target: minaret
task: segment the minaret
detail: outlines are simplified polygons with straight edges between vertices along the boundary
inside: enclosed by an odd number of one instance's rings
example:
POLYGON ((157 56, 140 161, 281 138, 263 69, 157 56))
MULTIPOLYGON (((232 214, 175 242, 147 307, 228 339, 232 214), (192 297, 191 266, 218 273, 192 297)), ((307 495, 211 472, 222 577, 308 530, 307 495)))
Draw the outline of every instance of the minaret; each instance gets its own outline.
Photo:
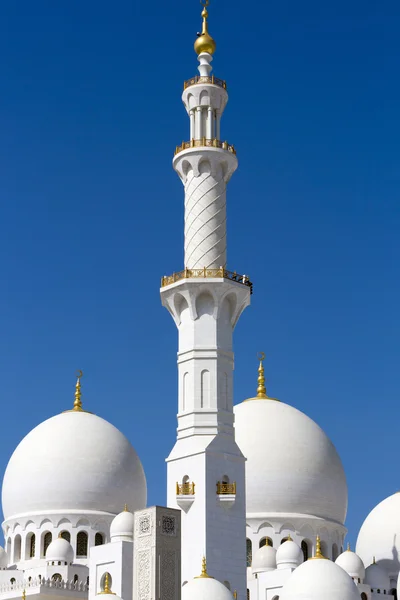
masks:
POLYGON ((196 577, 201 556, 206 556, 209 574, 230 587, 239 600, 246 599, 245 473, 245 460, 235 442, 233 404, 233 367, 232 334, 240 315, 249 303, 252 287, 248 277, 227 270, 226 217, 226 186, 237 167, 235 147, 221 140, 221 118, 228 99, 226 82, 213 76, 211 64, 216 45, 208 32, 207 0, 203 4, 203 21, 202 32, 195 42, 200 74, 185 82, 182 99, 190 119, 190 139, 176 148, 173 165, 185 188, 185 227, 184 270, 162 278, 161 287, 162 304, 171 312, 179 333, 178 368, 179 386, 177 441, 168 459, 167 506, 182 509, 182 583, 196 577))

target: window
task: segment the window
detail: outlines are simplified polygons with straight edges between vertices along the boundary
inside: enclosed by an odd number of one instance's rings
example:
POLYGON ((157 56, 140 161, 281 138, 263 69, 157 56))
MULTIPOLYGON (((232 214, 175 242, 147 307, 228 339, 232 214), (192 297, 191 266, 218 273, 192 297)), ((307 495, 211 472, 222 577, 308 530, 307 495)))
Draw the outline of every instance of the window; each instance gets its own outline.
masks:
POLYGON ((15 578, 11 578, 10 581, 11 585, 14 585, 16 583, 16 579, 15 578))
POLYGON ((308 542, 305 540, 304 539, 301 543, 301 549, 303 553, 303 560, 305 563, 308 559, 309 555, 309 549, 308 542))
POLYGON ((246 553, 247 567, 251 567, 252 561, 252 543, 250 539, 246 539, 246 553))
POLYGON ((73 582, 76 584, 77 583, 79 578, 77 574, 75 574, 73 580, 73 582))
POLYGON ((88 536, 86 532, 84 531, 80 531, 77 535, 77 553, 76 551, 77 556, 85 557, 87 556, 88 544, 88 536))
POLYGON ((14 541, 14 561, 16 562, 20 560, 21 558, 21 537, 19 534, 15 536, 14 541))
POLYGON ((247 589, 247 600, 250 600, 250 591, 251 590, 247 589))
POLYGON ((35 556, 36 539, 35 534, 33 534, 30 536, 29 543, 29 556, 30 558, 34 558, 35 556))
POLYGON ((261 539, 259 543, 259 548, 260 548, 266 545, 269 546, 273 547, 273 543, 272 539, 268 537, 265 537, 261 539))
POLYGON ((52 540, 52 534, 51 532, 47 532, 44 534, 43 541, 43 556, 47 555, 46 554, 46 552, 52 540))
POLYGON ((99 533, 96 533, 95 538, 95 546, 103 545, 104 543, 104 538, 103 534, 99 533))
POLYGON ((337 559, 338 555, 338 548, 336 544, 334 543, 332 546, 332 560, 335 561, 337 559))
POLYGON ((52 580, 56 582, 58 582, 62 581, 62 577, 61 574, 57 573, 56 573, 52 575, 52 580))
MULTIPOLYGON (((394 598, 394 600, 397 600, 397 592, 396 588, 394 588, 389 591, 389 593, 390 595, 391 593, 394 598)), ((364 600, 363 598, 362 600, 364 600)))
POLYGON ((70 544, 71 539, 71 535, 69 531, 63 531, 59 534, 61 538, 69 542, 70 544))
POLYGON ((363 592, 362 594, 361 592, 361 600, 368 600, 367 594, 363 592))

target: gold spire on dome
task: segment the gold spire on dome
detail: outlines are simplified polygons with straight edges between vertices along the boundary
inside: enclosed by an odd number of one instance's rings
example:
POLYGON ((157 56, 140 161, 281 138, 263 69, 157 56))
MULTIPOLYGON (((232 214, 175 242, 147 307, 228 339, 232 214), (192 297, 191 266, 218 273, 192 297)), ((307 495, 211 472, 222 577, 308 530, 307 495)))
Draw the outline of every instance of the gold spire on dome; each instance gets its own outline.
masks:
POLYGON ((128 506, 125 502, 124 507, 124 512, 128 512, 128 506))
POLYGON ((77 380, 75 388, 75 399, 73 409, 75 411, 83 411, 81 399, 81 385, 80 380, 84 373, 80 370, 78 370, 77 376, 77 380))
POLYGON ((196 579, 199 578, 212 578, 212 577, 208 575, 207 570, 206 558, 207 557, 203 556, 202 561, 202 570, 200 576, 196 577, 196 579))
POLYGON ((287 541, 293 541, 291 536, 289 532, 286 542, 287 541))
POLYGON ((274 398, 268 396, 266 392, 265 377, 264 367, 265 353, 261 352, 256 355, 259 360, 258 375, 258 381, 257 394, 255 397, 249 398, 245 401, 256 400, 265 400, 265 399, 269 400, 280 401, 278 399, 274 398))
POLYGON ((22 600, 26 600, 26 590, 24 589, 22 593, 22 600))
POLYGON ((209 0, 200 0, 200 4, 202 4, 203 8, 201 15, 203 19, 202 26, 202 32, 198 36, 194 44, 194 49, 199 56, 202 52, 206 52, 212 55, 216 49, 216 44, 213 38, 209 35, 208 30, 208 24, 207 20, 208 16, 208 12, 207 8, 209 4, 209 0))
POLYGON ((316 544, 315 555, 310 559, 323 559, 327 558, 322 554, 321 546, 321 542, 320 537, 321 536, 317 535, 316 540, 316 544))
POLYGON ((110 576, 108 572, 106 572, 104 578, 104 589, 98 594, 104 594, 115 595, 115 593, 113 593, 111 589, 110 576))
POLYGON ((347 551, 350 552, 351 551, 350 542, 348 542, 347 545, 347 551))

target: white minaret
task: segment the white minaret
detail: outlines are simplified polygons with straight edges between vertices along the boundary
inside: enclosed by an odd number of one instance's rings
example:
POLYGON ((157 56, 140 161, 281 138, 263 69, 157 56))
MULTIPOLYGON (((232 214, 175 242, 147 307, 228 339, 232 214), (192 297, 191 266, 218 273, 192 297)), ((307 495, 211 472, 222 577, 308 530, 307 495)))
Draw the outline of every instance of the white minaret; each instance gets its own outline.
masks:
POLYGON ((203 28, 194 45, 198 55, 200 75, 185 82, 182 99, 190 119, 190 141, 176 148, 173 164, 185 187, 185 270, 162 279, 161 295, 163 304, 171 313, 179 332, 178 370, 179 388, 177 441, 167 460, 168 465, 167 502, 169 507, 182 508, 182 584, 200 574, 201 556, 206 555, 209 574, 227 585, 242 600, 246 599, 245 469, 245 459, 235 442, 233 404, 233 367, 232 334, 241 313, 250 302, 251 284, 247 276, 226 270, 226 185, 238 165, 234 147, 221 140, 220 121, 228 99, 225 82, 213 76, 211 63, 216 44, 207 32, 207 0, 202 12, 203 28))

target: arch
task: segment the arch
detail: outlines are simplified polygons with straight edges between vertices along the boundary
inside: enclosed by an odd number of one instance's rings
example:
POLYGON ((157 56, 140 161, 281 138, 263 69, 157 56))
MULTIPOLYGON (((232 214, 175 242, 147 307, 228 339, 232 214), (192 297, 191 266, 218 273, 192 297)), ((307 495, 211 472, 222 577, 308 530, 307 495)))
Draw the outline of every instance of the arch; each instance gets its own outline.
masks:
POLYGON ((185 475, 182 479, 182 484, 184 485, 190 483, 190 479, 188 475, 185 475))
POLYGON ((224 484, 229 484, 230 482, 230 480, 228 476, 227 475, 223 475, 221 479, 221 483, 224 484))
POLYGON ((53 526, 53 524, 51 520, 47 518, 44 518, 40 523, 38 529, 42 529, 43 527, 47 525, 50 528, 54 527, 53 526))
POLYGON ((182 401, 182 410, 185 411, 186 409, 187 402, 189 395, 189 373, 185 372, 183 376, 183 380, 182 401))
POLYGON ((247 588, 247 592, 246 596, 247 600, 250 600, 250 590, 248 589, 247 588))
POLYGON ((76 583, 78 582, 79 578, 78 574, 75 574, 73 578, 73 582, 76 583))
POLYGON ((29 584, 32 580, 32 576, 29 576, 28 578, 28 582, 29 584))
POLYGON ((277 595, 276 595, 271 599, 274 600, 279 600, 279 596, 277 595))
POLYGON ((246 561, 247 567, 251 567, 252 561, 252 543, 250 539, 248 537, 246 540, 246 561))
POLYGON ((196 299, 196 311, 198 318, 205 316, 211 316, 214 314, 214 310, 215 304, 214 299, 211 293, 207 291, 203 291, 196 299))
POLYGON ((76 549, 76 553, 77 557, 85 557, 87 556, 88 548, 88 535, 86 531, 79 531, 77 535, 76 549))
POLYGON ((263 528, 273 529, 272 524, 268 522, 264 522, 256 529, 255 533, 260 533, 263 528))
MULTIPOLYGON (((392 588, 389 592, 389 594, 391 594, 394 598, 394 600, 397 600, 398 596, 397 597, 397 592, 396 588, 392 588)), ((362 597, 361 595, 362 600, 366 600, 362 597)))
POLYGON ((13 576, 10 580, 11 585, 14 585, 16 582, 16 580, 13 576))
POLYGON ((285 537, 281 539, 280 544, 282 544, 289 540, 289 537, 285 537))
POLYGON ((209 90, 203 90, 200 92, 199 99, 199 105, 204 106, 210 106, 210 97, 208 91, 209 90))
POLYGON ((90 525, 90 524, 89 520, 85 518, 80 518, 76 524, 76 527, 82 526, 89 527, 90 525))
POLYGON ((46 556, 46 552, 49 546, 52 541, 52 533, 48 531, 47 532, 43 532, 42 537, 42 558, 46 556))
POLYGON ((17 534, 14 539, 14 562, 17 562, 21 560, 21 547, 22 543, 21 536, 20 534, 17 534))
POLYGON ((273 547, 273 541, 270 537, 266 536, 262 538, 261 538, 259 542, 259 548, 261 548, 266 545, 269 546, 273 547))
POLYGON ((95 546, 99 546, 104 544, 104 534, 97 532, 95 535, 95 546))
POLYGON ((332 560, 335 561, 338 557, 339 553, 338 551, 338 547, 336 543, 333 543, 332 548, 332 560))
POLYGON ((70 544, 71 539, 71 535, 69 531, 65 530, 59 534, 59 538, 60 537, 65 540, 69 542, 70 544))
POLYGON ((303 555, 303 561, 305 562, 308 560, 310 552, 311 544, 312 543, 305 539, 301 541, 301 548, 303 555))
POLYGON ((292 523, 288 522, 286 522, 280 527, 279 532, 281 534, 285 531, 286 531, 290 532, 291 536, 293 534, 295 534, 296 529, 292 523))
POLYGON ((102 592, 104 592, 105 588, 105 581, 107 575, 108 577, 108 584, 110 589, 112 589, 112 577, 110 573, 109 572, 105 572, 101 577, 100 582, 100 587, 102 592))
POLYGON ((62 575, 59 573, 54 573, 52 576, 52 581, 59 582, 63 581, 62 580, 62 575))
POLYGON ((182 587, 188 583, 188 581, 184 581, 182 584, 182 587))
POLYGON ((31 559, 35 557, 36 545, 36 537, 35 533, 31 532, 29 533, 28 533, 26 537, 25 548, 25 557, 31 559))
POLYGON ((210 406, 210 372, 207 370, 203 370, 201 373, 201 400, 200 407, 202 408, 210 406))

